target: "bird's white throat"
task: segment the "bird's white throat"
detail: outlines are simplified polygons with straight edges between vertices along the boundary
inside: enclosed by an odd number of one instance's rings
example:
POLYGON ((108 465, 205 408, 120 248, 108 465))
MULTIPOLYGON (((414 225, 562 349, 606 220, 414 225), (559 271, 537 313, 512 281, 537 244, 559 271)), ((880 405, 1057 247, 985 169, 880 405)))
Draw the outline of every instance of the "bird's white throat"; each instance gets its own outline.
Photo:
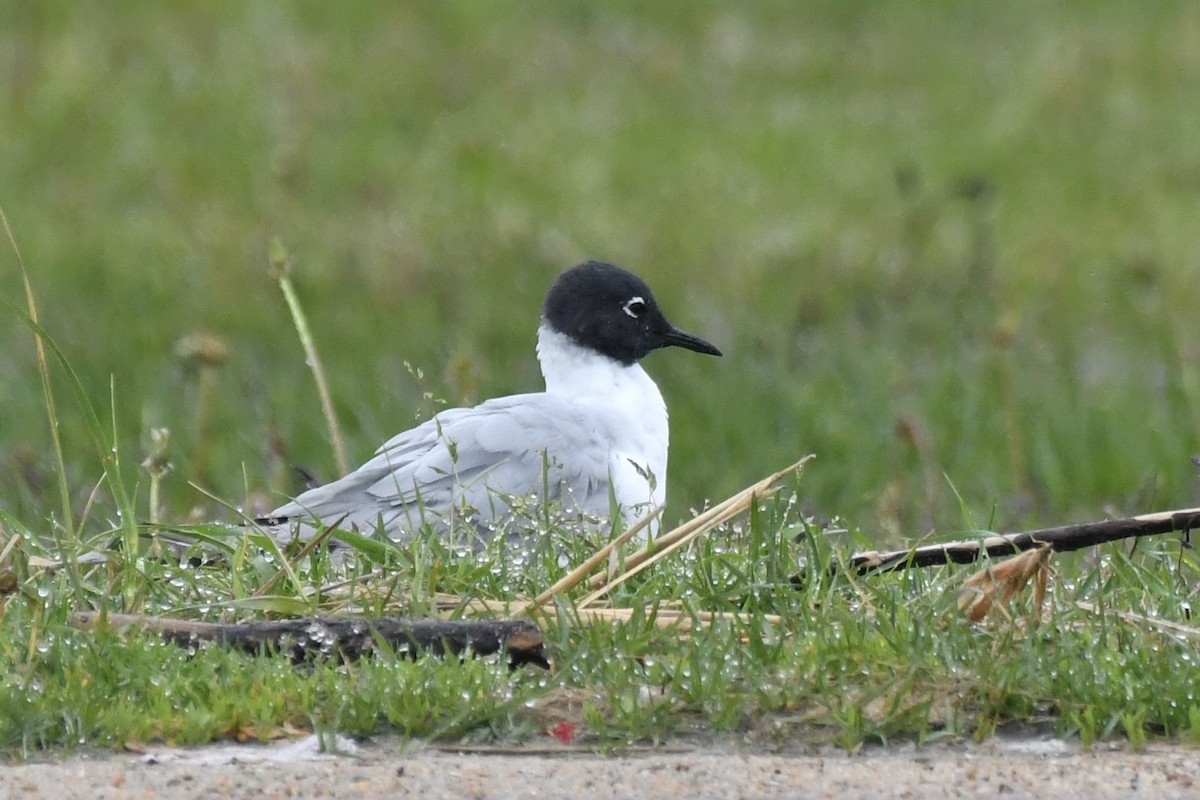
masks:
POLYGON ((583 347, 543 322, 538 329, 537 354, 548 393, 565 398, 587 410, 587 418, 604 427, 603 435, 610 443, 610 474, 616 497, 628 521, 635 519, 663 502, 665 497, 668 444, 668 416, 666 406, 658 387, 637 362, 625 365, 592 349, 583 347))

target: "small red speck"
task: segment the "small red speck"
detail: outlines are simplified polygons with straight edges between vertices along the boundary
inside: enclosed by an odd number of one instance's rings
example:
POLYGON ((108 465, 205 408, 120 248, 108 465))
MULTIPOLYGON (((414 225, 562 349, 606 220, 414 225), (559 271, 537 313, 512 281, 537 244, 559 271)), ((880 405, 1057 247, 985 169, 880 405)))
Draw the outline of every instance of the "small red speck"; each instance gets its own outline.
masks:
POLYGON ((561 721, 546 731, 549 735, 553 735, 559 742, 565 745, 570 745, 574 743, 577 728, 577 724, 565 721, 561 721))

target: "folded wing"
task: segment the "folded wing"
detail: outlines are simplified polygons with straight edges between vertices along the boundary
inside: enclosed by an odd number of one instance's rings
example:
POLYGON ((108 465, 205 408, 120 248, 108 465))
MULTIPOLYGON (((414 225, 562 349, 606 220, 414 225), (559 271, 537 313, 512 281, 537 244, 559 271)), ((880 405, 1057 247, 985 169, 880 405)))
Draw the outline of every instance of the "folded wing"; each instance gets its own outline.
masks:
POLYGON ((310 490, 272 512, 268 522, 285 529, 285 523, 324 524, 371 533, 381 527, 391 538, 402 539, 425 524, 442 531, 460 527, 487 535, 494 526, 507 522, 516 499, 557 500, 569 511, 576 510, 604 518, 609 517, 609 455, 611 434, 594 426, 568 399, 546 394, 527 394, 494 399, 472 408, 450 409, 384 443, 369 461, 337 481, 310 490))

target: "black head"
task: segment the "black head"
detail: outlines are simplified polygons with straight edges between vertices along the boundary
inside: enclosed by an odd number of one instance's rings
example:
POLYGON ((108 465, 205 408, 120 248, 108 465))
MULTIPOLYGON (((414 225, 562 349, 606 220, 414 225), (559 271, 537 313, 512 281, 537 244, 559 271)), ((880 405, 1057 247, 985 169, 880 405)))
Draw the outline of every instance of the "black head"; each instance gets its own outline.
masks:
POLYGON ((589 261, 568 269, 559 275, 548 292, 543 309, 543 318, 554 330, 567 336, 580 345, 592 349, 626 364, 630 364, 657 348, 676 346, 707 354, 721 356, 720 350, 706 341, 678 329, 669 323, 660 310, 648 286, 634 274, 605 262, 589 261))

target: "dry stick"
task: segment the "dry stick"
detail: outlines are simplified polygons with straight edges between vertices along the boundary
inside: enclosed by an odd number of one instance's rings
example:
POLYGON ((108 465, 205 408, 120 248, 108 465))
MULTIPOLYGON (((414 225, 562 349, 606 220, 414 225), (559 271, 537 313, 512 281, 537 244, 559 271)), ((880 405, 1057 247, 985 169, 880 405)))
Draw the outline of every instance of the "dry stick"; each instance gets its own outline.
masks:
POLYGON ((348 660, 372 654, 383 641, 395 651, 416 657, 418 652, 488 655, 505 650, 513 667, 528 663, 549 668, 541 631, 532 621, 521 619, 475 621, 471 620, 411 619, 400 617, 361 618, 349 617, 318 617, 226 624, 121 614, 102 615, 97 612, 75 612, 69 620, 74 627, 90 629, 103 625, 111 627, 138 627, 160 633, 165 641, 189 647, 208 640, 255 654, 265 648, 287 653, 294 663, 330 656, 348 660))
POLYGON ((314 377, 323 413, 331 436, 336 464, 340 474, 347 474, 349 466, 344 444, 335 414, 323 368, 320 360, 303 311, 290 278, 290 266, 286 251, 279 239, 273 239, 270 246, 270 258, 272 274, 277 280, 291 314, 307 360, 314 377))
MULTIPOLYGON (((1008 556, 1045 545, 1057 552, 1072 551, 1121 539, 1174 532, 1200 528, 1200 507, 1152 513, 1128 518, 1089 523, 1066 525, 1009 534, 988 536, 979 540, 933 544, 911 549, 885 552, 871 551, 852 555, 848 567, 858 575, 899 570, 911 567, 926 567, 954 563, 963 564, 975 562, 985 555, 996 557, 1008 556)), ((832 569, 841 570, 836 563, 832 569)))

